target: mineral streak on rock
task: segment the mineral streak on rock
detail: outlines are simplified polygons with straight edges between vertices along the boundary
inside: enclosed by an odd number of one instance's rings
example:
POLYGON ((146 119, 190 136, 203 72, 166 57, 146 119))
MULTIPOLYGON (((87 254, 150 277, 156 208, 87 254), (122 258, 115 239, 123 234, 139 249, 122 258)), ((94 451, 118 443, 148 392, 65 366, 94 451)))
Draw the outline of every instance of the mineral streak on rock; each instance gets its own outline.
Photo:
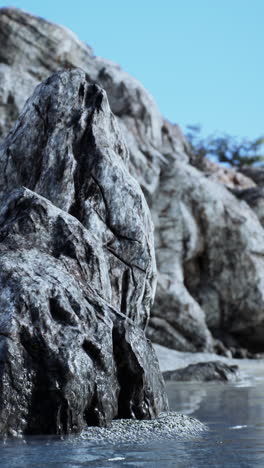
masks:
POLYGON ((152 224, 148 208, 140 188, 127 169, 128 150, 121 135, 117 121, 110 110, 105 92, 97 85, 91 85, 84 71, 77 69, 55 73, 39 86, 28 100, 15 126, 0 148, 0 354, 0 435, 79 432, 86 424, 104 426, 114 418, 153 418, 167 406, 163 379, 151 344, 144 334, 155 292, 156 274, 152 224))

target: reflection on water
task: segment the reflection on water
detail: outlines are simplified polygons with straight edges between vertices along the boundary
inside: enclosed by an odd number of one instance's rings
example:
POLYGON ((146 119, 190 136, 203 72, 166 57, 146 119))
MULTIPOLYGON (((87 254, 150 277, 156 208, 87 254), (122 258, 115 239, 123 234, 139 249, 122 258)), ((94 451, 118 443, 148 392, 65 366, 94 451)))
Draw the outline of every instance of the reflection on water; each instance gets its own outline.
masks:
POLYGON ((170 404, 170 408, 175 411, 189 415, 193 415, 200 407, 203 400, 206 399, 207 393, 206 386, 200 384, 180 383, 171 382, 167 382, 166 387, 167 392, 170 404))
POLYGON ((234 386, 221 384, 198 384, 168 383, 167 387, 172 409, 179 411, 185 411, 208 424, 210 430, 199 443, 199 455, 191 447, 192 459, 192 467, 202 467, 201 458, 205 466, 236 468, 251 468, 255 467, 264 468, 264 379, 259 379, 252 384, 234 386), (201 399, 198 409, 196 402, 201 399), (183 396, 186 391, 186 398, 183 396), (203 392, 203 399, 200 398, 203 392))
POLYGON ((31 439, 26 443, 16 441, 0 448, 0 467, 11 468, 46 468, 114 467, 151 467, 201 468, 209 467, 222 468, 264 468, 264 365, 258 367, 258 376, 253 382, 238 386, 221 384, 174 383, 170 381, 167 386, 171 409, 193 416, 208 424, 210 431, 192 440, 179 440, 148 443, 144 446, 135 444, 114 445, 107 445, 101 446, 92 444, 80 438, 62 441, 40 438, 31 439))

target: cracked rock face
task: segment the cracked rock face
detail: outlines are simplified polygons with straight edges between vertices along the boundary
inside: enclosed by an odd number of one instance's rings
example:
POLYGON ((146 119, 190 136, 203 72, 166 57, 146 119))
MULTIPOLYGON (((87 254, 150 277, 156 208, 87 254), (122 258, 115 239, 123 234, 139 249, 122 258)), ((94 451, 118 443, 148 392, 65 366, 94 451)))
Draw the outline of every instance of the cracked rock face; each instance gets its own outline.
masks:
MULTIPOLYGON (((195 161, 179 128, 163 119, 153 99, 140 83, 111 62, 93 55, 92 50, 67 29, 12 8, 2 8, 0 14, 0 139, 4 138, 18 117, 26 98, 31 95, 36 85, 58 69, 72 69, 79 67, 85 71, 87 84, 98 84, 106 91, 111 109, 116 117, 97 125, 93 119, 94 134, 103 140, 105 125, 107 129, 108 155, 113 151, 125 162, 128 158, 123 139, 129 151, 128 169, 141 186, 150 208, 155 227, 158 272, 157 293, 147 334, 152 340, 172 348, 187 351, 210 351, 223 348, 213 337, 232 342, 232 347, 240 346, 259 351, 264 350, 263 332, 264 324, 263 276, 264 272, 263 193, 256 185, 262 183, 263 175, 260 169, 243 170, 244 176, 238 172, 221 167, 207 160, 195 161), (110 128, 118 123, 123 136, 112 140, 110 128)), ((86 134, 83 130, 83 123, 89 120, 88 111, 82 112, 82 88, 69 87, 68 95, 75 94, 73 111, 60 116, 55 97, 50 108, 48 96, 42 95, 42 108, 36 97, 29 118, 38 119, 41 136, 42 151, 38 152, 38 142, 32 133, 32 154, 28 155, 26 139, 20 135, 22 127, 26 132, 30 124, 20 119, 20 127, 5 159, 1 160, 0 174, 8 174, 8 180, 0 180, 0 184, 16 187, 21 184, 51 200, 53 204, 74 216, 87 228, 95 223, 101 233, 101 241, 106 243, 113 267, 113 275, 111 299, 116 307, 120 301, 121 281, 115 265, 120 255, 130 265, 134 264, 133 273, 129 265, 126 273, 134 283, 146 270, 144 257, 132 233, 134 210, 127 214, 120 203, 113 206, 111 214, 106 207, 112 205, 107 182, 116 178, 115 169, 104 164, 98 155, 96 166, 83 168, 82 148, 86 147, 86 134), (72 134, 72 144, 67 147, 62 129, 64 123, 72 134), (57 123, 46 143, 45 129, 57 123), (115 210, 123 220, 121 229, 117 228, 115 210), (135 264, 130 248, 133 244, 138 254, 135 264), (55 149, 57 144, 64 150, 59 153, 55 149), (111 243, 110 231, 116 240, 111 243), (130 223, 129 232, 125 228, 126 223, 130 223), (67 191, 59 189, 67 184, 67 191), (20 142, 18 147, 15 143, 17 137, 20 142), (25 162, 25 152, 30 163, 25 162), (43 161, 43 171, 38 172, 43 161), (39 164, 32 164, 38 158, 39 164)), ((132 301, 137 320, 143 324, 147 322, 148 292, 142 301, 144 312, 138 313, 138 296, 133 296, 132 301)), ((118 191, 122 177, 120 173, 115 186, 118 191)), ((93 95, 95 100, 101 101, 97 90, 93 95)), ((67 95, 61 97, 62 103, 67 101, 67 95)), ((123 300, 122 311, 127 306, 123 300)))
POLYGON ((138 183, 130 175, 127 168, 128 152, 115 118, 110 110, 105 92, 98 85, 90 85, 84 71, 77 69, 54 74, 37 88, 26 104, 15 126, 0 148, 0 305, 0 435, 79 432, 86 424, 104 426, 116 417, 146 419, 154 417, 167 405, 162 379, 154 351, 144 332, 155 293, 156 275, 152 224, 148 208, 138 183))

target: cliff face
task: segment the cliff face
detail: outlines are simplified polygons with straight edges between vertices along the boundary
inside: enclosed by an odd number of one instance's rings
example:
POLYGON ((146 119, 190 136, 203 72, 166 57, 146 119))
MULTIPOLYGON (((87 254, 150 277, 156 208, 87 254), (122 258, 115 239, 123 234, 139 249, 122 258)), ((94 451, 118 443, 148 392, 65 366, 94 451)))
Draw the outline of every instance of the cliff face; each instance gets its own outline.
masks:
MULTIPOLYGON (((257 190, 253 181, 247 177, 229 170, 225 170, 205 160, 202 164, 192 160, 187 143, 178 126, 171 124, 162 118, 152 98, 139 82, 131 77, 114 64, 101 58, 94 57, 91 49, 76 38, 70 31, 14 9, 2 9, 0 15, 0 40, 2 45, 0 55, 0 134, 3 139, 17 118, 27 97, 31 94, 37 84, 59 69, 73 69, 80 66, 85 72, 86 83, 96 83, 106 91, 110 106, 116 118, 129 151, 129 172, 140 184, 150 208, 155 227, 155 249, 158 272, 157 292, 148 327, 148 335, 152 340, 175 349, 190 351, 217 349, 225 353, 224 347, 215 337, 222 339, 227 347, 241 346, 263 350, 264 312, 264 230, 257 216, 262 220, 261 209, 255 209, 242 194, 249 190, 257 190)), ((12 156, 2 164, 10 164, 10 178, 16 172, 20 184, 46 197, 61 209, 68 211, 83 223, 87 216, 85 199, 82 194, 77 195, 80 178, 86 187, 86 174, 67 158, 67 171, 52 145, 44 157, 47 161, 46 171, 39 178, 38 174, 31 174, 29 167, 37 157, 38 150, 31 154, 32 161, 24 166, 23 158, 27 144, 26 140, 16 156, 12 156), (60 195, 59 190, 65 183, 71 188, 60 195)), ((40 117, 44 129, 49 111, 48 103, 40 117)), ((126 214, 127 207, 120 193, 120 204, 113 207, 113 214, 121 206, 126 214)), ((128 211, 124 223, 131 222, 132 214, 128 211)), ((100 205, 100 213, 105 215, 108 209, 100 205)), ((106 123, 102 121, 100 130, 103 134, 106 123)), ((95 180, 93 190, 101 192, 95 180)), ((118 154, 118 144, 111 142, 118 154)), ((109 126, 108 137, 112 138, 109 126)), ((147 313, 142 320, 145 324, 147 313)))

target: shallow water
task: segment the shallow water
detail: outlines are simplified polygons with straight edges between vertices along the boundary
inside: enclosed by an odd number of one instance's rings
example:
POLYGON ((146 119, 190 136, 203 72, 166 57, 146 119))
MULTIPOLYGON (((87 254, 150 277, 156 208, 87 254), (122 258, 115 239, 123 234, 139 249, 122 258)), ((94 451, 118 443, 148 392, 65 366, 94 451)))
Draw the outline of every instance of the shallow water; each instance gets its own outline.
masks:
POLYGON ((73 438, 62 441, 57 439, 37 438, 28 439, 27 443, 19 442, 12 442, 0 448, 0 467, 11 468, 55 468, 59 467, 68 468, 95 467, 155 467, 164 468, 168 467, 187 468, 223 467, 228 468, 264 468, 264 363, 252 364, 243 365, 250 376, 239 384, 235 385, 227 384, 168 383, 167 388, 171 409, 190 415, 206 423, 209 427, 209 431, 191 439, 180 438, 173 440, 149 441, 144 444, 97 445, 81 438, 73 438))

